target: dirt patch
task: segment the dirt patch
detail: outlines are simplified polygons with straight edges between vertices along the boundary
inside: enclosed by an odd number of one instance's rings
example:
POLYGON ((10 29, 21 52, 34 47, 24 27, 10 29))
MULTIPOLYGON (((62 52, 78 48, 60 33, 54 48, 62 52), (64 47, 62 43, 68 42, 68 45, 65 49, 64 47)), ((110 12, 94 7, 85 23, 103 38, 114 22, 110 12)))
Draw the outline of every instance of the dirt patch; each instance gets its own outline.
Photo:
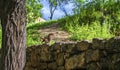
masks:
POLYGON ((53 40, 58 42, 61 41, 69 41, 70 34, 68 32, 61 30, 59 25, 56 23, 54 24, 52 24, 41 29, 38 31, 40 32, 42 37, 43 37, 51 33, 55 34, 54 35, 53 40))

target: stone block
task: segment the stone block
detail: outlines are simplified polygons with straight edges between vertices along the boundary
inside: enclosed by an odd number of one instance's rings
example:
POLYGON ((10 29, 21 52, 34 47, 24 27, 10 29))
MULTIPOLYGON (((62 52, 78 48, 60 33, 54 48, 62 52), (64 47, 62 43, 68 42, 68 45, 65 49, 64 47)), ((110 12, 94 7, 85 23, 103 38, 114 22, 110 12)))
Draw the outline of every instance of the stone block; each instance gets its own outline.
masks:
POLYGON ((97 38, 93 38, 92 43, 92 48, 95 49, 105 49, 105 47, 106 41, 102 39, 97 38))
POLYGON ((100 58, 100 51, 98 50, 88 50, 86 53, 85 58, 87 63, 91 62, 92 61, 98 61, 100 58))
POLYGON ((63 66, 61 66, 56 69, 58 70, 65 70, 65 67, 63 66))
POLYGON ((64 57, 64 53, 59 53, 57 57, 56 62, 58 66, 63 66, 65 62, 64 57))
POLYGON ((79 52, 80 51, 85 51, 86 50, 90 47, 91 43, 87 41, 79 41, 81 42, 77 42, 76 46, 79 52))
POLYGON ((57 65, 56 62, 53 62, 48 64, 48 69, 56 70, 57 69, 57 65))
POLYGON ((76 55, 67 59, 66 60, 65 65, 65 69, 68 70, 79 68, 81 68, 85 66, 85 57, 84 59, 85 54, 84 53, 80 53, 82 54, 76 55))

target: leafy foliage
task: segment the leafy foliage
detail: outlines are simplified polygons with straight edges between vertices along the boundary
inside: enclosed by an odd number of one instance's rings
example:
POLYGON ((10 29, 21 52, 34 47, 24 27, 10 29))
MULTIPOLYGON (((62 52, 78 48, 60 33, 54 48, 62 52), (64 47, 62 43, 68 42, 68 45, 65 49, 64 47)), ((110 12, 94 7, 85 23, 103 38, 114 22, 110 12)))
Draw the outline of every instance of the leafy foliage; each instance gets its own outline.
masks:
POLYGON ((120 23, 119 16, 120 16, 120 12, 118 11, 120 11, 119 6, 120 8, 120 1, 116 0, 118 1, 112 0, 108 1, 100 0, 95 0, 97 1, 92 0, 88 2, 85 1, 83 2, 81 7, 79 7, 81 5, 81 3, 82 2, 78 2, 76 3, 80 4, 79 6, 78 4, 78 8, 74 11, 78 11, 79 17, 78 15, 79 19, 79 22, 91 24, 92 22, 96 21, 96 20, 100 22, 101 26, 104 22, 108 22, 112 24, 115 23, 120 23))
POLYGON ((39 3, 39 0, 27 0, 26 4, 27 12, 27 19, 28 23, 33 22, 34 22, 36 18, 43 16, 42 15, 40 12, 41 7, 42 9, 42 4, 39 3))
POLYGON ((120 35, 120 8, 119 10, 120 5, 120 1, 116 0, 118 1, 113 0, 109 1, 99 0, 75 0, 77 1, 76 5, 77 3, 77 8, 74 9, 75 13, 73 16, 65 17, 65 19, 62 19, 60 23, 64 23, 65 24, 61 24, 63 28, 64 29, 70 32, 72 35, 71 39, 75 40, 79 40, 90 39, 95 37, 106 38, 112 37, 116 35, 120 35))
MULTIPOLYGON (((70 16, 68 16, 64 18, 57 20, 40 23, 34 23, 34 20, 42 15, 40 14, 39 10, 43 7, 42 6, 38 1, 39 0, 27 0, 27 15, 28 23, 31 23, 27 25, 27 46, 29 46, 37 44, 43 44, 40 39, 40 33, 37 31, 41 28, 44 27, 53 23, 59 23, 63 29, 71 33, 72 36, 71 37, 72 40, 84 40, 86 39, 91 40, 93 38, 97 37, 104 38, 108 38, 112 37, 116 35, 120 35, 120 8, 119 10, 120 5, 120 1, 116 0, 105 0, 107 1, 101 0, 72 0, 77 2, 75 3, 77 7, 77 8, 74 9, 74 15, 70 16)), ((60 7, 60 4, 65 3, 67 4, 67 1, 72 1, 70 0, 48 0, 54 4, 50 6, 52 6, 54 7, 59 5, 60 7)), ((2 37, 3 36, 0 36, 0 40, 2 37)), ((1 30, 0 32, 1 34, 1 30)))
POLYGON ((27 37, 27 46, 35 45, 42 44, 42 42, 40 38, 40 32, 39 34, 38 30, 33 29, 29 29, 28 31, 27 29, 27 34, 28 32, 27 37))
POLYGON ((85 24, 79 25, 78 20, 76 17, 73 21, 70 21, 69 17, 66 17, 65 21, 66 19, 66 24, 65 22, 64 26, 62 26, 64 30, 65 30, 71 33, 72 36, 71 37, 72 40, 91 40, 93 38, 98 38, 96 37, 103 38, 109 38, 114 36, 114 34, 110 32, 110 27, 112 27, 112 25, 111 25, 108 23, 107 23, 102 26, 100 25, 99 21, 96 21, 94 22, 90 25, 86 24, 85 26, 85 24))

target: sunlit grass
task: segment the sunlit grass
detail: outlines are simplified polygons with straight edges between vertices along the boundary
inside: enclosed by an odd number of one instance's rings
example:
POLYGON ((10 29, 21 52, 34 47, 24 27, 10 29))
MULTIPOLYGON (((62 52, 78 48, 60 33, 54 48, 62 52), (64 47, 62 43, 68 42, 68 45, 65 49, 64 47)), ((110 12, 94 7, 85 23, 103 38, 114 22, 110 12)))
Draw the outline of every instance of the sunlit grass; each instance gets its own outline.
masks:
POLYGON ((40 32, 39 34, 38 30, 30 29, 28 30, 27 31, 27 46, 37 45, 42 44, 42 42, 40 38, 40 32))
MULTIPOLYGON (((40 38, 41 38, 40 32, 38 32, 40 28, 42 28, 49 25, 56 23, 60 23, 58 24, 62 26, 60 27, 64 30, 68 31, 71 35, 70 39, 73 40, 77 41, 78 40, 91 40, 93 38, 110 38, 114 36, 114 34, 110 32, 110 27, 113 26, 107 23, 105 23, 101 26, 99 22, 97 21, 93 22, 91 25, 85 24, 87 25, 81 24, 83 25, 79 25, 78 20, 76 17, 74 20, 72 20, 70 19, 66 17, 66 18, 60 20, 56 20, 50 21, 39 23, 31 23, 27 24, 27 46, 37 45, 39 44, 43 44, 43 43, 40 38)), ((2 31, 0 29, 0 45, 1 43, 2 35, 2 31)), ((53 44, 54 42, 55 41, 51 41, 50 44, 53 44)), ((115 27, 114 29, 116 29, 115 27)))
MULTIPOLYGON (((38 32, 40 28, 42 28, 49 25, 53 24, 57 22, 57 20, 51 20, 49 21, 37 23, 31 23, 27 24, 27 46, 38 45, 39 43, 39 45, 44 43, 41 41, 41 39, 40 32, 38 32)), ((49 43, 52 44, 54 42, 49 43)))
POLYGON ((67 23, 65 23, 65 27, 64 25, 63 29, 66 30, 71 33, 72 37, 71 35, 71 39, 76 41, 77 40, 91 40, 93 38, 110 38, 114 36, 114 34, 112 33, 110 33, 110 29, 111 25, 107 23, 105 23, 101 26, 99 22, 97 21, 93 22, 91 25, 85 24, 79 25, 77 17, 76 19, 73 20, 75 21, 72 21, 68 19, 66 19, 67 23))
MULTIPOLYGON (((43 43, 40 38, 40 32, 38 32, 39 29, 52 24, 57 22, 57 20, 51 20, 49 21, 36 23, 28 23, 27 26, 27 46, 37 45, 40 44, 38 45, 42 44, 43 44, 43 43)), ((0 45, 2 42, 2 31, 0 26, 0 45)), ((51 44, 54 42, 49 43, 51 44)), ((1 48, 1 44, 0 46, 1 48)))
POLYGON ((50 25, 54 23, 57 23, 57 20, 51 20, 44 22, 32 23, 28 23, 27 25, 27 29, 33 29, 33 28, 37 30, 46 26, 50 25))

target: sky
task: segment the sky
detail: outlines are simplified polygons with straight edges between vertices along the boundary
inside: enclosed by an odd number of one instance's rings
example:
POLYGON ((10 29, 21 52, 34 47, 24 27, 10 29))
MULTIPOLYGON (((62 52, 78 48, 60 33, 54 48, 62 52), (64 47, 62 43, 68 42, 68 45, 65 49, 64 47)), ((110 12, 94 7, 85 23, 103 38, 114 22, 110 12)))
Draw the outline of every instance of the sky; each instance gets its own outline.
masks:
MULTIPOLYGON (((44 19, 47 20, 49 20, 50 15, 49 6, 49 2, 48 4, 47 0, 42 0, 41 2, 43 5, 43 7, 41 11, 44 19)), ((59 6, 56 11, 55 9, 55 11, 53 17, 53 19, 56 19, 61 18, 65 16, 64 12, 60 10, 59 6)), ((72 3, 68 3, 70 4, 65 5, 65 7, 68 13, 71 14, 72 14, 72 8, 74 8, 73 4, 72 3)))

